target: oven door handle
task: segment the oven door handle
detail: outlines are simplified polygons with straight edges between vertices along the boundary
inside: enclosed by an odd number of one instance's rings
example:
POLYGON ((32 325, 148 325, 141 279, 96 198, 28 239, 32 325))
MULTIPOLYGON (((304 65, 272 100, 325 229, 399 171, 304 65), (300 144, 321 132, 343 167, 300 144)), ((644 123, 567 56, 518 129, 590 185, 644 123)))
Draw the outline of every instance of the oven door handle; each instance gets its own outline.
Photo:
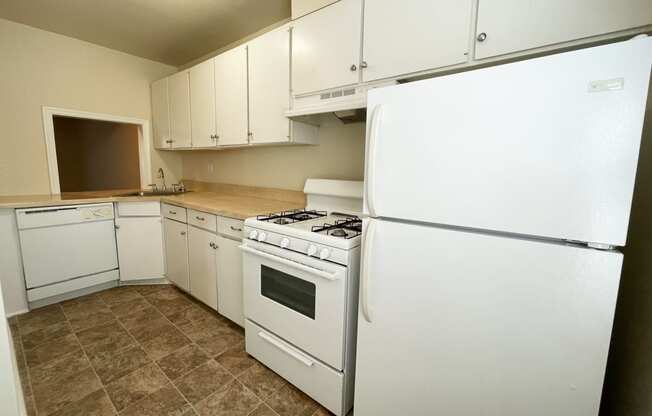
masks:
POLYGON ((304 355, 290 348, 280 341, 269 335, 264 332, 260 331, 257 335, 262 339, 273 346, 280 350, 301 363, 308 367, 313 367, 314 362, 304 355))
POLYGON ((296 269, 315 275, 327 280, 332 281, 339 280, 336 273, 332 273, 306 265, 271 254, 242 245, 239 247, 242 251, 283 264, 296 269))

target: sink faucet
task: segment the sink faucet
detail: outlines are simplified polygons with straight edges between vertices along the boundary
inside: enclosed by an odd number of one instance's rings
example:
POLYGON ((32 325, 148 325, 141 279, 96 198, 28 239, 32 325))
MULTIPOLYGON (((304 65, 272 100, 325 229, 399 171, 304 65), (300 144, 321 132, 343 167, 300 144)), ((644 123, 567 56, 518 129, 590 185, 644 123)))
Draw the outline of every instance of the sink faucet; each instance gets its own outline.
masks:
POLYGON ((162 168, 159 168, 158 171, 157 177, 160 179, 162 179, 162 185, 164 192, 166 189, 165 176, 162 168))

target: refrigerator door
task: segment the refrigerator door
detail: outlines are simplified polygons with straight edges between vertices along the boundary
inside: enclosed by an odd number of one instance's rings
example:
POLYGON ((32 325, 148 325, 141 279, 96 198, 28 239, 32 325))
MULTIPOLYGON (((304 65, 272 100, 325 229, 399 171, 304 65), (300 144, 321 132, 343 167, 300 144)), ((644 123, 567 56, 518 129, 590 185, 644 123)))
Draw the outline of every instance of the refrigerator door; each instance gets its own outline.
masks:
POLYGON ((402 219, 554 238, 618 245, 625 244, 652 60, 652 38, 643 38, 385 88, 369 91, 365 210, 370 216, 402 219))
POLYGON ((361 281, 354 408, 356 416, 409 415, 486 416, 596 416, 598 412, 617 295, 622 259, 622 254, 566 245, 370 219, 365 221, 364 263, 361 281))

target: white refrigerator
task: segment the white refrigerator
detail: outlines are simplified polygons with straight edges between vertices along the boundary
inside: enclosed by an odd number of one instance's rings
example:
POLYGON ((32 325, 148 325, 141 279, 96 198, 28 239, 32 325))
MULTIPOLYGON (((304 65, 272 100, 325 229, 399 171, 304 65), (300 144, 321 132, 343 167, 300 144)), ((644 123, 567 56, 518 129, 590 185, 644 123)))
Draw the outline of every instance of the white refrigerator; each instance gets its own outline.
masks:
POLYGON ((594 416, 598 414, 623 259, 619 247, 625 246, 652 61, 652 38, 642 38, 369 91, 365 185, 365 215, 363 232, 354 416, 411 415, 473 416, 594 416))

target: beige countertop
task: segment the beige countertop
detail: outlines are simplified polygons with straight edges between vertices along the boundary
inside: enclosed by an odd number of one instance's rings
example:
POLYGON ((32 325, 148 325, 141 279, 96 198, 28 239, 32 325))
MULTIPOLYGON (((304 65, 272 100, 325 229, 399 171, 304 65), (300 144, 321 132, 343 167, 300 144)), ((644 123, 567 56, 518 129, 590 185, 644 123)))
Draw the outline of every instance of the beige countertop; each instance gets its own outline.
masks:
POLYGON ((159 201, 231 218, 241 219, 269 213, 305 207, 305 201, 297 191, 288 191, 228 185, 218 186, 216 184, 209 187, 204 186, 200 189, 179 195, 169 196, 121 196, 135 191, 133 190, 124 190, 35 195, 0 196, 0 208, 24 208, 92 203, 112 202, 159 201))

